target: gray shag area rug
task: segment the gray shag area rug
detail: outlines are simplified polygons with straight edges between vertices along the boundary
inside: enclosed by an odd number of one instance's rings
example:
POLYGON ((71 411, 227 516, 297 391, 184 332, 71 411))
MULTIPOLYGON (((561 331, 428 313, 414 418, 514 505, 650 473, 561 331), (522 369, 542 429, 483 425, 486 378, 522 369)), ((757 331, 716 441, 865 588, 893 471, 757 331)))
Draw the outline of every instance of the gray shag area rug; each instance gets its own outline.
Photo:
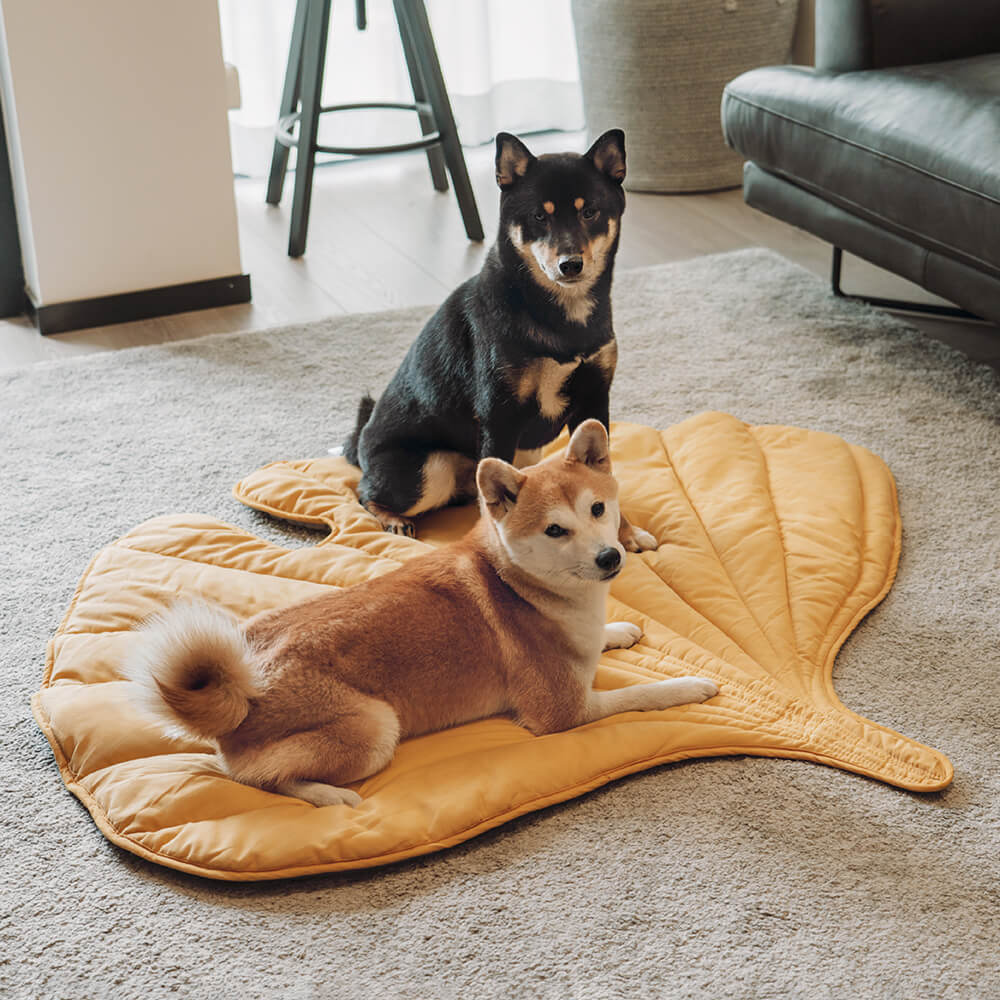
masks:
POLYGON ((0 377, 4 504, 0 512, 3 841, 0 995, 13 998, 404 998, 408 1000, 676 998, 1000 998, 1000 412, 1000 378, 889 316, 831 298, 820 280, 770 252, 750 250, 617 275, 614 295, 621 359, 612 394, 612 417, 664 427, 706 409, 726 410, 750 422, 793 424, 833 432, 882 456, 897 477, 904 528, 903 554, 895 587, 842 648, 834 674, 839 695, 850 708, 949 754, 957 774, 945 792, 921 796, 813 763, 741 757, 662 766, 515 822, 454 849, 384 869, 267 884, 218 885, 150 865, 109 845, 61 781, 47 742, 30 716, 29 697, 41 682, 45 648, 91 555, 136 524, 158 514, 197 510, 291 545, 310 544, 316 536, 245 509, 229 495, 235 481, 268 461, 320 455, 343 438, 362 390, 380 391, 430 310, 351 316, 265 332, 228 335, 34 366, 0 377))

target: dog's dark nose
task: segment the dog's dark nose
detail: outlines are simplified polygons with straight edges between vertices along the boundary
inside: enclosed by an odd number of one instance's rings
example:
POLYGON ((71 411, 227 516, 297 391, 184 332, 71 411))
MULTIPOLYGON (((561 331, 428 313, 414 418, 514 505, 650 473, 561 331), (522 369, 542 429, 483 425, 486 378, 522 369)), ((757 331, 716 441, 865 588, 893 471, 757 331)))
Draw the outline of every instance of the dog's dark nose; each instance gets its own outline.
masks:
POLYGON ((621 555, 617 548, 607 547, 599 551, 595 559, 596 564, 601 570, 606 572, 617 568, 621 561, 621 555))
POLYGON ((583 269, 583 259, 581 255, 573 255, 560 258, 558 263, 559 269, 562 275, 568 277, 575 277, 579 276, 583 269))

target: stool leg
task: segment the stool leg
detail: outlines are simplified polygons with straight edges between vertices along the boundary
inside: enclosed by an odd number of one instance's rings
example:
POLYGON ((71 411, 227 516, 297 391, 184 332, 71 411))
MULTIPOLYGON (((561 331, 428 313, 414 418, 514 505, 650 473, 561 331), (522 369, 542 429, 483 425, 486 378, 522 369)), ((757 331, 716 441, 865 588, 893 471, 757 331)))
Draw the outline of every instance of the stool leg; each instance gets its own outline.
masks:
POLYGON ((482 226, 458 137, 457 130, 437 56, 423 0, 393 0, 397 18, 402 23, 406 21, 414 51, 433 111, 437 127, 441 135, 444 156, 451 178, 469 240, 478 241, 485 239, 482 226))
POLYGON ((301 74, 301 114, 298 133, 296 171, 288 253, 292 258, 301 256, 305 249, 311 198, 316 144, 321 107, 321 95, 332 0, 306 0, 308 8, 305 30, 301 74))
MULTIPOLYGON (((426 91, 410 33, 410 27, 405 18, 397 18, 397 23, 408 70, 415 102, 424 104, 427 100, 426 91)), ((448 183, 443 154, 440 145, 426 149, 426 153, 434 188, 438 191, 448 191, 448 183)), ((418 112, 422 134, 426 135, 436 130, 433 114, 426 112, 418 112)))
MULTIPOLYGON (((279 119, 294 112, 297 107, 300 93, 302 54, 306 18, 308 10, 309 0, 298 0, 295 10, 287 65, 282 95, 279 108, 279 119)), ((275 140, 266 195, 266 203, 277 205, 281 201, 290 148, 275 140)))

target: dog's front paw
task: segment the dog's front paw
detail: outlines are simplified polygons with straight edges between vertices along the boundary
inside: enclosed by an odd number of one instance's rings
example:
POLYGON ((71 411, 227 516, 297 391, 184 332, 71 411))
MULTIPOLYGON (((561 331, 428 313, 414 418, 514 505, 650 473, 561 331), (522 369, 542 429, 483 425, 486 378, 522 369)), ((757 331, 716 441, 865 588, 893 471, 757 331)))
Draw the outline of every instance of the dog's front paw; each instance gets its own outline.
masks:
POLYGON ((620 532, 619 540, 625 549, 630 552, 652 551, 659 547, 659 542, 651 533, 630 524, 620 532))
POLYGON ((604 631, 604 650, 623 648, 629 648, 639 641, 642 635, 642 631, 640 627, 628 622, 613 622, 606 625, 604 631))
POLYGON ((684 699, 677 704, 694 703, 701 703, 717 695, 719 690, 716 684, 707 678, 690 676, 677 679, 676 684, 676 692, 678 697, 684 699))
POLYGON ((657 682, 641 687, 648 700, 643 707, 647 709, 664 709, 676 706, 700 703, 718 695, 718 688, 713 682, 705 678, 690 676, 686 676, 657 682))

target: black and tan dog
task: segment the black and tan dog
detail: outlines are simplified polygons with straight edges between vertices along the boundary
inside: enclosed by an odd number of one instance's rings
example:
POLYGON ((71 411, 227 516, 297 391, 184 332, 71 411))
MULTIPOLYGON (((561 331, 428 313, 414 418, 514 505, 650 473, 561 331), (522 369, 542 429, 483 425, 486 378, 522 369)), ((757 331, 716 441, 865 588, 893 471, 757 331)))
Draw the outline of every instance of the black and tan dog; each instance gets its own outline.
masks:
MULTIPOLYGON (((623 131, 611 130, 602 135, 585 154, 552 154, 535 157, 517 137, 501 132, 496 139, 496 178, 501 191, 499 235, 480 272, 453 292, 426 324, 378 402, 367 395, 360 404, 356 429, 344 444, 344 455, 363 470, 358 497, 387 530, 412 535, 412 516, 475 496, 476 461, 491 456, 522 466, 538 460, 540 448, 555 438, 567 423, 571 431, 588 418, 609 422, 609 391, 618 357, 609 295, 625 200, 622 184, 626 171, 623 131)), ((656 547, 655 538, 622 519, 620 540, 627 549, 637 551, 656 547)))

